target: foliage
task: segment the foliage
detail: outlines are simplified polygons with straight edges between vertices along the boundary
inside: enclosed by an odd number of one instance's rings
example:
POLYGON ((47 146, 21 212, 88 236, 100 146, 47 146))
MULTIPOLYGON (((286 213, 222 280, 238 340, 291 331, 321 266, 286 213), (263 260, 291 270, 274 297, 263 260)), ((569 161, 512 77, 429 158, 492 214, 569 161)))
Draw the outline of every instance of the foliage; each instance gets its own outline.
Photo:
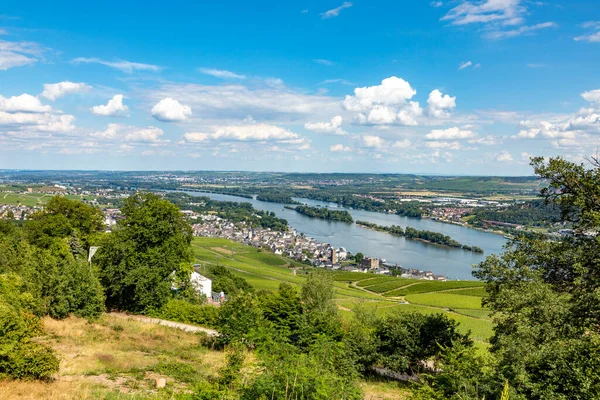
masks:
POLYGON ((54 351, 47 346, 31 341, 32 337, 39 336, 42 332, 41 325, 36 316, 29 314, 32 295, 23 291, 23 282, 19 276, 12 274, 0 274, 0 376, 22 379, 47 379, 59 370, 59 362, 54 351))
POLYGON ((485 303, 495 312, 495 326, 491 350, 498 360, 497 375, 508 379, 511 387, 528 399, 573 399, 596 398, 600 395, 600 337, 597 324, 600 316, 600 279, 597 273, 600 261, 600 237, 595 234, 600 228, 600 165, 594 160, 591 169, 557 158, 546 161, 536 157, 532 163, 538 176, 548 180, 550 185, 541 192, 546 200, 559 206, 563 220, 573 223, 576 235, 551 241, 535 238, 520 237, 511 243, 502 256, 489 256, 474 274, 487 283, 485 303))
POLYGON ((529 226, 548 227, 560 220, 560 209, 557 205, 547 203, 543 200, 536 200, 518 204, 514 204, 507 207, 497 208, 498 207, 477 209, 474 212, 474 218, 470 219, 468 223, 478 226, 485 226, 487 221, 495 221, 519 225, 529 226))
POLYGON ((422 362, 438 355, 443 347, 449 347, 459 343, 471 347, 472 342, 467 335, 460 334, 457 330, 458 323, 442 314, 425 315, 418 313, 402 313, 395 315, 389 315, 376 321, 374 332, 379 357, 378 362, 384 367, 397 372, 409 372, 413 373, 421 371, 423 367, 422 362))
POLYGON ((138 193, 126 199, 121 210, 124 218, 118 222, 117 229, 105 239, 94 260, 100 268, 101 281, 106 290, 107 303, 108 307, 135 312, 147 312, 154 309, 159 309, 171 298, 172 272, 182 282, 189 282, 192 256, 190 247, 192 236, 191 228, 176 206, 154 194, 146 193, 138 193))
POLYGON ((198 325, 211 327, 215 326, 218 316, 218 310, 215 306, 209 305, 204 305, 192 304, 184 300, 172 299, 163 305, 161 309, 152 313, 152 316, 163 319, 198 325))
POLYGON ((262 373, 241 390, 241 399, 283 399, 287 400, 298 399, 312 400, 339 399, 362 399, 362 394, 356 382, 356 376, 347 364, 347 359, 343 345, 323 340, 311 347, 307 353, 301 353, 294 346, 287 344, 273 344, 259 352, 259 357, 262 373))
POLYGON ((252 348, 255 344, 255 334, 263 324, 264 319, 258 298, 255 294, 251 293, 242 292, 236 296, 228 299, 219 309, 217 324, 217 328, 220 334, 219 341, 222 344, 228 344, 236 342, 242 343, 252 348))
POLYGON ((209 265, 202 271, 206 276, 212 280, 212 291, 217 292, 223 291, 226 295, 231 296, 235 295, 243 291, 249 292, 253 290, 252 286, 243 278, 235 275, 229 270, 223 266, 217 265, 209 265))
POLYGON ((324 219, 332 221, 336 221, 349 223, 353 223, 353 219, 348 211, 332 210, 327 208, 321 207, 299 206, 292 208, 297 212, 312 218, 317 218, 324 219))

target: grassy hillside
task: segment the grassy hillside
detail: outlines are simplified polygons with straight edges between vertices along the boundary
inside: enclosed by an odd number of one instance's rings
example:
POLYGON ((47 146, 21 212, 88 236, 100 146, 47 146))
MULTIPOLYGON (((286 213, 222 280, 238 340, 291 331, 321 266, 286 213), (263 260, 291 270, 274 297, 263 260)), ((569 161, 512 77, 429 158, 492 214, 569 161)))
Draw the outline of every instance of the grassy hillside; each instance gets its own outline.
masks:
MULTIPOLYGON (((353 272, 331 272, 337 289, 338 306, 343 316, 349 318, 357 307, 367 307, 380 315, 391 313, 415 311, 425 313, 444 313, 461 324, 460 329, 464 332, 470 331, 480 347, 485 347, 488 339, 492 334, 492 324, 487 311, 481 307, 481 298, 484 294, 483 283, 475 281, 454 281, 444 282, 409 279, 353 272)), ((198 263, 206 265, 217 264, 228 267, 233 273, 244 278, 257 290, 276 290, 283 281, 295 285, 301 285, 305 278, 301 269, 304 265, 272 253, 223 239, 205 238, 194 238, 193 247, 198 263)))
MULTIPOLYGON (((60 372, 52 382, 30 381, 0 381, 0 399, 7 400, 39 399, 48 400, 102 399, 117 400, 167 399, 184 398, 197 384, 216 378, 219 370, 225 364, 225 352, 209 350, 202 344, 203 336, 159 325, 143 323, 132 319, 126 320, 107 314, 95 323, 89 323, 85 320, 73 317, 60 321, 47 318, 43 321, 47 335, 40 340, 54 347, 61 359, 60 372), (165 378, 167 383, 165 389, 155 389, 156 378, 165 378)), ((365 399, 376 400, 402 399, 407 392, 394 382, 362 381, 361 385, 365 394, 365 399)), ((245 366, 241 373, 251 373, 255 368, 253 354, 247 354, 245 366)))

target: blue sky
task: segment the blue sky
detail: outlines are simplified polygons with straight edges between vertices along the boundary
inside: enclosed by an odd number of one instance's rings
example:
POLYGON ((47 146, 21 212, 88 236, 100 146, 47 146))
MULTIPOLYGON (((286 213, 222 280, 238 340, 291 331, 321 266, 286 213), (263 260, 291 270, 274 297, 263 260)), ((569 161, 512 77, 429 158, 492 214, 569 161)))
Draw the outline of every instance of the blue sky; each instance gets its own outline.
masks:
POLYGON ((497 0, 395 1, 197 1, 145 2, 109 1, 73 6, 73 2, 60 1, 24 3, 8 0, 0 8, 0 168, 150 170, 148 169, 373 172, 517 175, 531 174, 528 159, 531 155, 562 156, 579 162, 596 152, 600 147, 600 11, 597 0, 557 1, 497 0))

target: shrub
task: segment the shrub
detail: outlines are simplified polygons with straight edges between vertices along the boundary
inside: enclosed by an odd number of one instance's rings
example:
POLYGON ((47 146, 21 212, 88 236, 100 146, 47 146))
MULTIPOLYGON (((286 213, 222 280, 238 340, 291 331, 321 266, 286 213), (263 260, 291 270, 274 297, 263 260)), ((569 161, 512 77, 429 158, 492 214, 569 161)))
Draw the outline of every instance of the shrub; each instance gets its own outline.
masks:
POLYGON ((169 320, 185 323, 214 327, 216 323, 218 314, 218 310, 216 307, 209 305, 197 305, 181 300, 171 299, 157 312, 153 313, 153 316, 169 320))

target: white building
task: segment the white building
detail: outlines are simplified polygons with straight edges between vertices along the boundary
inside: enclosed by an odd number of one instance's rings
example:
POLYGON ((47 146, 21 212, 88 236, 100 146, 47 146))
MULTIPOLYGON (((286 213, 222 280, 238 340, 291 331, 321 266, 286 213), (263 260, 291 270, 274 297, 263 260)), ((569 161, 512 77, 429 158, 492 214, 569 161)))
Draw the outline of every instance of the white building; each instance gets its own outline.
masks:
POLYGON ((212 281, 208 278, 194 271, 191 275, 190 281, 197 292, 198 292, 204 295, 208 298, 211 298, 212 294, 212 281))

